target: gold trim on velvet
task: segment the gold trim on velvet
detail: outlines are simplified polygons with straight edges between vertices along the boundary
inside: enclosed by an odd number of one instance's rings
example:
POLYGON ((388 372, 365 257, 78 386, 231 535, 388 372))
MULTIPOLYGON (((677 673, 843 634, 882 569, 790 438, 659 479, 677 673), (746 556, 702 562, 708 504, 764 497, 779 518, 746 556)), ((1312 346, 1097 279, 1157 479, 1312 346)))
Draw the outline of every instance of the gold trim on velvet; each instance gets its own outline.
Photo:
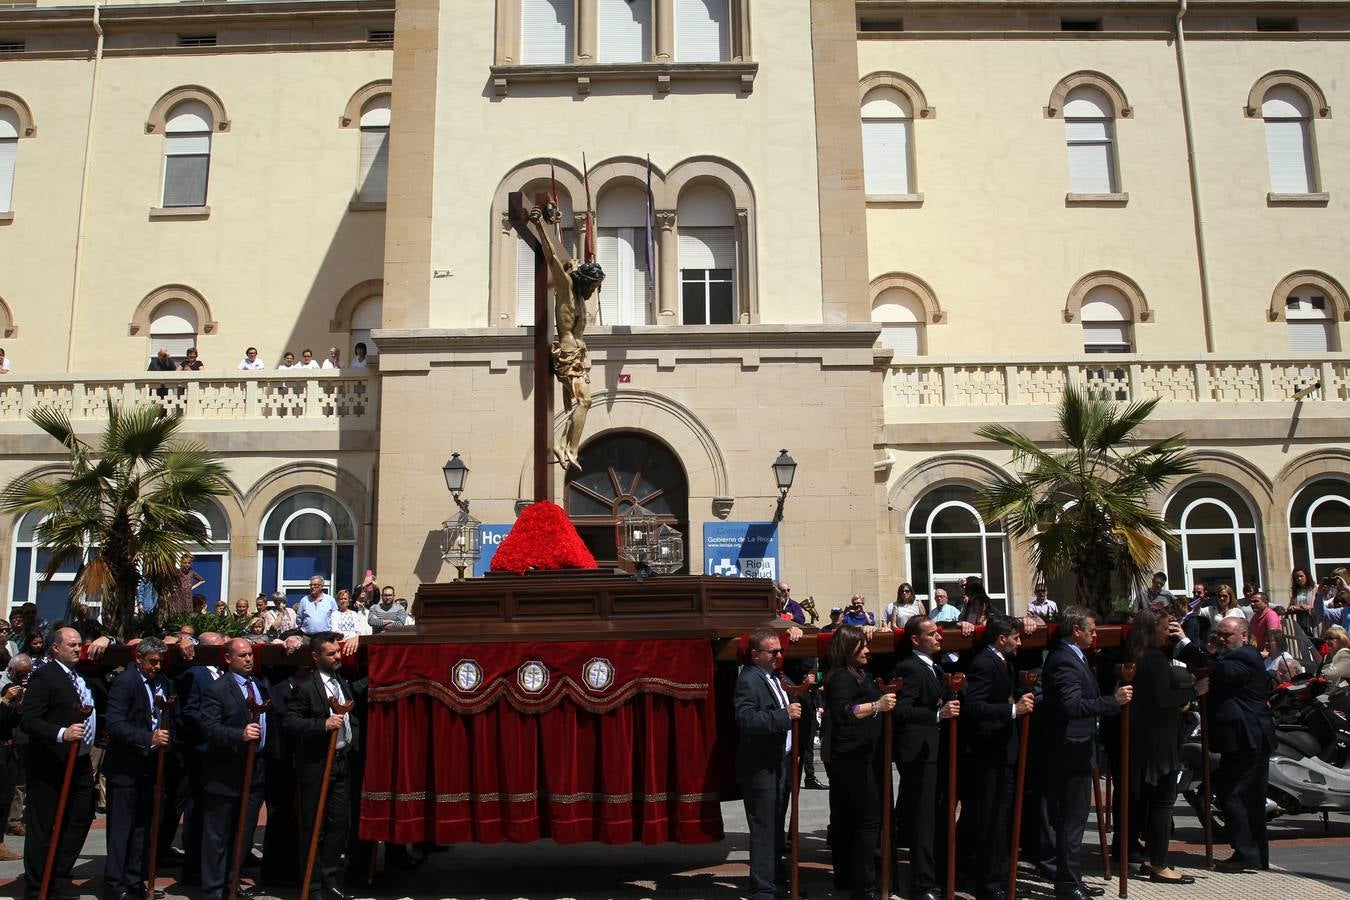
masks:
POLYGON ((369 698, 371 702, 393 702, 410 696, 425 695, 435 698, 457 713, 464 715, 478 714, 503 698, 517 711, 528 714, 540 714, 556 708, 565 697, 589 712, 600 714, 609 713, 621 706, 638 693, 653 693, 683 700, 698 700, 707 698, 710 687, 708 683, 683 683, 655 677, 640 677, 628 682, 602 699, 596 699, 592 691, 565 674, 556 678, 543 694, 529 695, 520 692, 512 679, 498 679, 479 695, 468 700, 438 681, 427 679, 413 679, 370 689, 369 698))

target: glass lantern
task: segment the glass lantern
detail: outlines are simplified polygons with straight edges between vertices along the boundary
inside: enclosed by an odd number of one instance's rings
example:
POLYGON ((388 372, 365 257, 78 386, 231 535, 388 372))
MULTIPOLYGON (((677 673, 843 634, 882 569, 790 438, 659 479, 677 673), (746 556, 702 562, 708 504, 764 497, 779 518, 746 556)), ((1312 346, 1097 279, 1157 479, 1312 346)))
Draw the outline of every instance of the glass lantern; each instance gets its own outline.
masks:
POLYGON ((681 531, 663 523, 657 530, 656 545, 648 564, 654 573, 666 575, 676 572, 682 567, 684 560, 684 539, 681 531))
POLYGON ((657 517, 641 506, 634 505, 616 522, 615 531, 617 551, 620 558, 640 567, 648 563, 656 546, 657 532, 661 526, 657 517))
POLYGON ((464 570, 473 565, 481 556, 481 522, 466 511, 462 510, 455 518, 446 520, 442 523, 441 534, 441 559, 457 569, 459 580, 464 580, 464 570))

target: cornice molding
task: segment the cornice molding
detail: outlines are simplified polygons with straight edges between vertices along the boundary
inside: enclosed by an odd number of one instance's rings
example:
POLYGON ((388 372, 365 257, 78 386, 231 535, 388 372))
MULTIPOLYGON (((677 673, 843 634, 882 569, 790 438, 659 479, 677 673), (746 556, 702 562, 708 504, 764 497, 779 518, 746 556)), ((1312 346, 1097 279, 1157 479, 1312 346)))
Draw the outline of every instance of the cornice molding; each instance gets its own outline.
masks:
MULTIPOLYGON (((357 22, 375 19, 391 24, 395 13, 394 0, 277 0, 273 2, 236 2, 108 5, 100 7, 100 24, 106 32, 171 29, 184 27, 199 28, 230 26, 272 28, 286 22, 325 24, 344 21, 357 22)), ((92 7, 28 7, 0 9, 0 27, 30 32, 49 29, 92 29, 92 7)), ((370 44, 370 49, 390 49, 389 44, 370 44)))
MULTIPOLYGON (((637 326, 618 328, 587 328, 586 341, 592 350, 630 349, 635 351, 668 349, 681 352, 699 349, 870 349, 880 334, 879 324, 850 324, 790 326, 782 325, 682 326, 675 327, 637 326)), ((382 354, 412 352, 525 352, 533 348, 533 328, 507 328, 433 329, 378 329, 372 335, 382 354)))

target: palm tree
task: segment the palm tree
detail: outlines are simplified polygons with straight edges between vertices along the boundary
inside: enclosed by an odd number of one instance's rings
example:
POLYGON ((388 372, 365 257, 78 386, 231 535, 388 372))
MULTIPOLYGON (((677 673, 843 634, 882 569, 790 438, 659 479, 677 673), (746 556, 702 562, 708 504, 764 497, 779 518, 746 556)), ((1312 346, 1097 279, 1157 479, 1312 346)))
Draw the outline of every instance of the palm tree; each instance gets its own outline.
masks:
POLYGON ((1060 401, 1055 449, 1042 448, 1027 435, 1002 425, 985 425, 976 434, 1010 449, 1019 474, 994 476, 983 488, 981 507, 990 518, 1004 519, 1009 534, 1026 539, 1039 577, 1046 580, 1071 571, 1075 578, 1077 602, 1103 615, 1110 610, 1113 579, 1122 575, 1134 591, 1155 569, 1161 543, 1176 546, 1176 537, 1162 517, 1152 511, 1148 501, 1172 480, 1196 471, 1181 433, 1147 444, 1132 436, 1155 409, 1157 398, 1122 406, 1069 388, 1060 401))
POLYGON ((67 448, 69 473, 53 477, 24 476, 0 490, 0 508, 7 512, 43 514, 44 518, 35 531, 37 543, 51 554, 43 576, 47 579, 69 563, 82 564, 71 590, 72 597, 101 596, 104 627, 120 640, 130 637, 138 589, 142 576, 161 589, 167 586, 183 553, 207 540, 205 524, 191 511, 207 502, 209 497, 227 493, 224 466, 200 443, 175 438, 183 419, 166 415, 156 404, 125 409, 108 404, 108 423, 96 450, 78 437, 65 412, 47 406, 33 410, 29 419, 67 448))

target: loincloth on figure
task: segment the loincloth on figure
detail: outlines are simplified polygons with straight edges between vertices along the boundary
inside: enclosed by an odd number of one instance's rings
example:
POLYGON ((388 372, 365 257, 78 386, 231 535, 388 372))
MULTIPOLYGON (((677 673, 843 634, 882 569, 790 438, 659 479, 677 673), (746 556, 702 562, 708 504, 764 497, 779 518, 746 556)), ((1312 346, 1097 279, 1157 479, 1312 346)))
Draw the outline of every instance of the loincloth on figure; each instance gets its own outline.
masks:
POLYGON ((574 379, 581 379, 589 384, 589 374, 591 366, 587 353, 587 347, 583 344, 578 344, 574 350, 564 350, 559 341, 553 341, 550 347, 553 373, 559 381, 565 383, 574 379))

